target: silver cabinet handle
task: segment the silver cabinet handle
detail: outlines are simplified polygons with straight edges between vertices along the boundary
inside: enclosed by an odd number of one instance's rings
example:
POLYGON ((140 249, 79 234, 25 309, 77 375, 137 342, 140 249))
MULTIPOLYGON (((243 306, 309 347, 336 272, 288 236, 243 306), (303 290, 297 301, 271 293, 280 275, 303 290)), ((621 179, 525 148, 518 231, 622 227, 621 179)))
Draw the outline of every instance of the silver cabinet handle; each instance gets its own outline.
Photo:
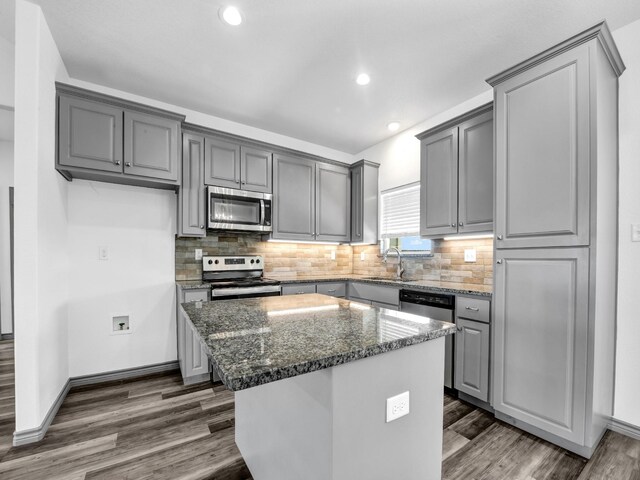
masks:
POLYGON ((127 167, 131 167, 131 163, 130 162, 126 162, 125 165, 127 167))
POLYGON ((502 261, 504 260, 500 259, 496 261, 497 264, 501 264, 504 262, 502 261))
POLYGON ((497 235, 497 239, 500 240, 504 239, 503 238, 503 236, 501 235, 497 235))
POLYGON ((302 291, 298 291, 298 292, 295 293, 297 294, 303 294, 306 292, 302 291))
POLYGON ((459 222, 459 226, 463 226, 463 222, 459 222))
POLYGON ((479 308, 477 307, 472 307, 466 306, 465 309, 468 310, 474 311, 477 312, 479 311, 479 308))
POLYGON ((451 225, 452 228, 455 228, 456 226, 455 222, 454 224, 453 222, 451 225))
POLYGON ((200 225, 200 229, 204 229, 204 225, 200 225))
POLYGON ((335 293, 336 291, 336 289, 330 289, 326 291, 329 293, 335 293))
POLYGON ((116 162, 115 160, 115 165, 120 165, 121 163, 121 161, 117 160, 116 162))

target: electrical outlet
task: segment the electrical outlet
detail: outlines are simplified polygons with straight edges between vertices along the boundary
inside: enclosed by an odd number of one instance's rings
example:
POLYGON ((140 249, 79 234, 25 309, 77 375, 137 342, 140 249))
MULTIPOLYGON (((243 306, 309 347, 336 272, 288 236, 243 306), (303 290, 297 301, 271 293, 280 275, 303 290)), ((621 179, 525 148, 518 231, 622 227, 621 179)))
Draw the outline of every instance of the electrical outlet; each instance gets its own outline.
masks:
POLYGON ((103 260, 104 261, 108 260, 109 257, 108 252, 108 247, 104 246, 99 246, 99 254, 98 256, 99 260, 103 260))
POLYGON ((365 261, 365 253, 364 251, 360 253, 360 259, 361 261, 365 261))
POLYGON ((386 421, 387 423, 409 414, 410 410, 410 397, 409 390, 398 395, 386 399, 386 421))
POLYGON ((202 260, 203 253, 202 249, 195 249, 195 260, 202 260))
POLYGON ((465 249, 464 252, 464 261, 467 262, 476 262, 476 249, 465 249))
POLYGON ((332 260, 336 260, 336 251, 334 250, 332 250, 330 254, 331 261, 332 260))

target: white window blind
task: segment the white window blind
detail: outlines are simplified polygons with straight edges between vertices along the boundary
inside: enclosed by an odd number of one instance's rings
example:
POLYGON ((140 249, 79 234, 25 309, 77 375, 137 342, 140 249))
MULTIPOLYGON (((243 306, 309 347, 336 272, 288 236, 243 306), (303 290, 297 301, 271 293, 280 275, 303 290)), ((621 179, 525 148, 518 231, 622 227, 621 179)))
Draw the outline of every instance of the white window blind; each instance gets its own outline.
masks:
POLYGON ((415 183, 383 192, 381 194, 381 238, 392 238, 419 235, 420 225, 420 183, 415 183))

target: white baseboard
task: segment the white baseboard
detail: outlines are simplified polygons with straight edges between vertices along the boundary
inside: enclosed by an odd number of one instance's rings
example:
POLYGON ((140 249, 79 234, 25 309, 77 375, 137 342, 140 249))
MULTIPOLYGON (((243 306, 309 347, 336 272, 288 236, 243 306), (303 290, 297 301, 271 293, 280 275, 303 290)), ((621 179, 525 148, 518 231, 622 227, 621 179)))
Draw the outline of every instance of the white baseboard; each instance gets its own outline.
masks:
POLYGON ((15 431, 13 435, 13 446, 20 446, 37 442, 42 440, 69 391, 73 387, 90 385, 148 375, 167 371, 178 370, 179 366, 177 360, 158 364, 91 375, 69 378, 47 413, 41 424, 36 428, 19 431, 15 431))
POLYGON ((636 426, 614 418, 612 418, 609 423, 608 428, 613 431, 627 436, 635 439, 640 441, 640 427, 636 426))

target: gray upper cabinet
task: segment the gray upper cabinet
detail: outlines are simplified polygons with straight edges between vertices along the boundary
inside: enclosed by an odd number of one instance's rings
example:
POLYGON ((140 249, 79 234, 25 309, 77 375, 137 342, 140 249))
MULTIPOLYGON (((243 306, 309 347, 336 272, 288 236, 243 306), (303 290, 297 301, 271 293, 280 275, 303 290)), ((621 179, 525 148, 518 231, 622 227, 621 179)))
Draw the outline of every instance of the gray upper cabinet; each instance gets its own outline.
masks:
POLYGON ((170 189, 176 189, 180 183, 180 144, 181 126, 184 116, 75 87, 56 83, 58 108, 58 148, 55 168, 68 180, 76 178, 115 183, 170 189))
POLYGON ((272 153, 268 151, 250 147, 213 137, 205 137, 206 148, 205 159, 205 184, 266 193, 272 193, 272 153))
POLYGON ((437 238, 447 235, 476 232, 490 232, 493 228, 493 123, 492 104, 487 104, 417 136, 421 141, 421 213, 420 228, 422 236, 437 238))
POLYGON ((459 152, 458 173, 458 233, 483 232, 490 232, 493 228, 493 197, 494 193, 493 182, 494 177, 493 158, 493 112, 487 112, 471 119, 460 125, 458 129, 459 152))
POLYGON ((589 133, 590 95, 589 53, 587 49, 574 49, 561 54, 519 75, 506 80, 495 88, 496 112, 500 112, 495 123, 499 141, 496 145, 496 235, 498 248, 589 245, 590 137, 589 133))
POLYGON ((378 179, 379 165, 365 160, 361 160, 351 165, 350 169, 351 175, 351 230, 350 234, 352 243, 374 244, 378 242, 378 179))
POLYGON ((241 187, 244 189, 257 192, 268 193, 272 193, 272 153, 268 151, 242 146, 240 147, 241 163, 240 171, 241 175, 241 187))
POLYGON ((59 118, 58 122, 59 136, 59 150, 58 161, 60 165, 85 168, 110 172, 122 172, 123 148, 123 109, 73 97, 61 96, 59 100, 59 118))
POLYGON ((211 185, 241 189, 240 166, 240 146, 237 144, 209 137, 205 137, 205 175, 204 184, 211 185))
POLYGON ((457 233, 458 159, 458 130, 457 127, 438 133, 422 140, 421 147, 421 236, 439 236, 457 233))
POLYGON ((331 164, 316 163, 316 170, 316 240, 327 241, 350 242, 350 177, 348 168, 331 164))
POLYGON ((495 273, 494 337, 497 347, 494 356, 494 409, 562 438, 581 443, 584 437, 585 392, 586 384, 588 317, 588 250, 584 248, 559 249, 498 250, 496 254, 497 266, 495 273))
POLYGON ((309 159, 297 158, 276 154, 274 158, 274 202, 273 229, 272 238, 277 239, 300 240, 315 240, 315 162, 309 159))
POLYGON ((129 175, 134 175, 174 181, 178 181, 180 138, 180 125, 173 120, 138 112, 124 111, 124 174, 129 175))
POLYGON ((182 185, 178 194, 178 237, 206 237, 206 192, 204 182, 204 136, 183 132, 182 179, 182 185))

